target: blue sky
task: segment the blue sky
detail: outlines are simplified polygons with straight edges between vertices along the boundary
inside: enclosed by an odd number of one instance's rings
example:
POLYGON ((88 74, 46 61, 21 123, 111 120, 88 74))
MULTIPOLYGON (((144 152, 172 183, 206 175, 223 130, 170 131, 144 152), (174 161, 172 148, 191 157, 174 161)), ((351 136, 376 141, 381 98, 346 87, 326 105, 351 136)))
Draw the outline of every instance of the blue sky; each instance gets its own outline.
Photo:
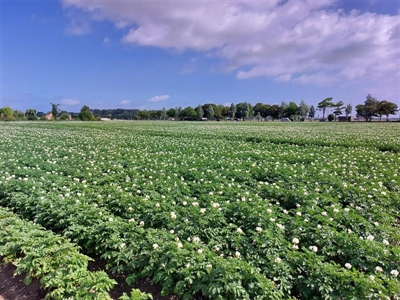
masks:
POLYGON ((8 106, 24 111, 28 108, 35 108, 39 111, 50 111, 51 103, 59 103, 62 110, 78 112, 84 104, 92 108, 124 108, 157 109, 180 106, 184 107, 207 103, 226 104, 241 102, 279 104, 283 101, 300 103, 303 98, 308 104, 316 104, 327 97, 355 105, 363 102, 368 92, 379 100, 388 100, 400 104, 400 5, 398 0, 309 0, 227 1, 221 2, 181 0, 139 1, 66 0, 60 1, 5 1, 1 1, 1 74, 0 107, 8 106))

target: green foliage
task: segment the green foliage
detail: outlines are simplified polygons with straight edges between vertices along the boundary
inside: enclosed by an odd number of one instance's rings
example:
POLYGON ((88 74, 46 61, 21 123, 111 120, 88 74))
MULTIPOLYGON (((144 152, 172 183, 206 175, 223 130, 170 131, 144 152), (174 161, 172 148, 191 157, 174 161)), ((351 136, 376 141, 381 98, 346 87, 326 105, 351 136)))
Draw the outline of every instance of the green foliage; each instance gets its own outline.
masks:
POLYGON ((26 118, 29 120, 37 120, 37 113, 36 109, 27 109, 25 113, 26 118))
POLYGON ((59 106, 61 105, 59 104, 51 103, 51 109, 53 116, 54 119, 57 119, 58 115, 60 111, 59 106))
POLYGON ((207 109, 207 119, 210 120, 214 120, 214 118, 215 114, 214 109, 212 105, 209 105, 207 109))
POLYGON ((311 118, 314 118, 315 117, 315 113, 316 111, 314 106, 312 105, 311 104, 308 116, 311 118))
POLYGON ((197 118, 197 114, 195 110, 191 107, 189 107, 191 106, 187 107, 183 110, 180 113, 179 118, 182 120, 195 120, 197 118))
POLYGON ((125 293, 119 298, 117 299, 122 300, 146 300, 153 299, 152 295, 147 293, 141 292, 141 291, 137 289, 133 289, 130 294, 130 296, 129 296, 125 293))
POLYGON ((80 113, 79 114, 79 119, 83 121, 94 121, 95 119, 93 114, 88 106, 84 105, 81 109, 80 113))
MULTIPOLYGON (((163 294, 175 294, 184 299, 204 298, 211 299, 374 299, 395 298, 400 292, 399 280, 396 276, 400 252, 399 239, 400 180, 398 166, 400 152, 398 127, 393 124, 380 123, 370 124, 247 122, 194 123, 164 122, 111 122, 78 124, 71 122, 50 122, 39 124, 4 123, 0 128, 4 140, 0 145, 0 206, 7 206, 19 215, 65 237, 82 248, 85 254, 102 256, 112 272, 126 274, 129 284, 146 277, 161 286, 163 294)), ((10 231, 0 227, 0 244, 10 231)), ((15 242, 7 242, 9 249, 18 249, 19 236, 15 242)), ((40 256, 47 259, 46 252, 40 250, 40 256)), ((25 234, 30 240, 37 235, 25 234)))
POLYGON ((351 115, 352 111, 352 105, 350 104, 348 104, 345 109, 346 118, 347 117, 350 115, 351 115))
POLYGON ((204 112, 201 106, 202 105, 198 105, 198 107, 196 109, 196 116, 198 121, 201 121, 204 116, 204 112))
POLYGON ((236 114, 237 108, 235 104, 233 103, 231 103, 230 110, 230 118, 233 119, 234 119, 236 114))
POLYGON ((69 297, 80 299, 110 299, 108 292, 116 283, 114 280, 110 280, 104 272, 88 272, 87 265, 90 258, 79 253, 77 247, 69 242, 64 238, 57 236, 35 224, 22 220, 4 208, 0 208, 0 256, 3 256, 5 262, 12 262, 17 268, 14 274, 28 273, 24 281, 28 285, 32 278, 39 278, 42 286, 51 290, 45 298, 58 299, 65 299, 69 297))
POLYGON ((323 120, 325 120, 325 115, 326 109, 331 107, 335 104, 332 101, 333 98, 331 97, 327 98, 325 98, 325 99, 318 103, 317 108, 323 112, 323 120))
POLYGON ((15 121, 14 113, 12 109, 9 107, 2 107, 4 108, 0 108, 0 120, 3 121, 15 121))
POLYGON ((299 114, 303 119, 303 120, 307 117, 310 110, 310 108, 306 103, 304 100, 301 100, 299 107, 299 114))
POLYGON ((69 116, 68 113, 62 113, 60 116, 60 120, 68 120, 69 116))

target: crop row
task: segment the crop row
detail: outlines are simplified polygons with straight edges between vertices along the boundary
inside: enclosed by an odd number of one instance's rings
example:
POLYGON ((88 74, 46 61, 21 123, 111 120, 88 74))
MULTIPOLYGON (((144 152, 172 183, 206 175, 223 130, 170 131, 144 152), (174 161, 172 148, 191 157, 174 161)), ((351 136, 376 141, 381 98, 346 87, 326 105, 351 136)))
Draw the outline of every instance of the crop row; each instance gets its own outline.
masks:
POLYGON ((28 273, 24 281, 28 285, 33 278, 39 278, 42 286, 50 290, 46 297, 52 299, 110 299, 108 292, 117 282, 108 278, 107 274, 102 271, 98 272, 91 272, 87 270, 89 257, 78 252, 80 248, 71 243, 65 238, 56 235, 44 229, 38 225, 21 219, 12 213, 0 207, 0 256, 4 257, 4 262, 11 262, 17 267, 16 274, 28 273))
MULTIPOLYGON (((12 207, 24 216, 64 235, 79 243, 87 253, 103 255, 114 272, 127 272, 131 281, 147 276, 163 286, 165 293, 175 293, 189 299, 198 294, 211 298, 276 299, 292 296, 308 298, 377 298, 392 297, 400 292, 396 276, 400 255, 397 219, 399 214, 399 155, 395 152, 383 152, 374 147, 355 147, 350 140, 346 146, 316 146, 311 142, 302 144, 293 137, 288 144, 284 135, 279 141, 269 142, 269 130, 278 138, 281 127, 249 126, 199 126, 196 133, 192 126, 166 127, 143 123, 113 123, 101 126, 85 125, 48 125, 29 128, 19 125, 1 128, 7 132, 8 146, 1 149, 3 158, 0 185, 3 191, 1 203, 12 207)), ((303 127, 317 133, 317 128, 303 127)))

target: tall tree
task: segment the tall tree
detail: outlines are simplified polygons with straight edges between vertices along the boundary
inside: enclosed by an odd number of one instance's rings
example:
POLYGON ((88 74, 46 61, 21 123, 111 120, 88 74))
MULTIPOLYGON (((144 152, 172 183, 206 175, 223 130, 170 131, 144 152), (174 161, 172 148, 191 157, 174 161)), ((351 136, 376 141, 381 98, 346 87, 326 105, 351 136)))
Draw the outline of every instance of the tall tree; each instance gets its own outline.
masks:
POLYGON ((201 105, 198 105, 197 109, 196 107, 197 120, 201 121, 204 115, 204 112, 201 105))
POLYGON ((323 120, 325 120, 325 113, 327 108, 332 107, 333 104, 332 99, 334 98, 330 97, 327 97, 329 98, 326 98, 320 102, 319 102, 317 106, 320 111, 322 111, 323 115, 323 120))
POLYGON ((253 111, 254 115, 258 115, 258 113, 261 117, 266 118, 268 115, 268 111, 270 107, 270 105, 261 103, 258 103, 254 106, 253 111))
POLYGON ((346 119, 348 119, 348 116, 351 115, 352 111, 352 105, 350 104, 348 104, 345 109, 346 119))
POLYGON ((237 108, 235 104, 233 103, 231 103, 230 110, 230 118, 233 119, 234 119, 236 114, 237 108))
POLYGON ((284 101, 281 102, 280 111, 280 117, 284 117, 286 107, 288 106, 288 103, 284 101))
POLYGON ((37 120, 37 113, 36 109, 27 109, 25 113, 25 117, 26 116, 28 120, 37 120))
POLYGON ((226 119, 226 118, 230 116, 230 108, 231 107, 227 106, 220 105, 219 107, 221 112, 222 118, 226 119))
POLYGON ((161 120, 166 120, 167 118, 167 113, 165 108, 164 106, 161 112, 161 120))
POLYGON ((292 120, 294 120, 296 115, 298 116, 299 112, 299 109, 296 103, 292 102, 290 102, 285 108, 283 112, 283 117, 287 117, 291 119, 292 120))
POLYGON ((60 104, 50 103, 52 107, 52 110, 53 118, 56 119, 60 110, 59 108, 60 104))
POLYGON ((176 114, 176 110, 174 108, 170 108, 166 113, 169 118, 174 118, 176 114))
POLYGON ((311 118, 314 118, 315 117, 315 113, 316 111, 314 106, 312 105, 311 104, 308 116, 311 118))
POLYGON ((331 106, 334 108, 334 112, 333 113, 335 117, 336 120, 336 117, 342 114, 342 110, 345 109, 344 104, 344 102, 343 101, 339 101, 331 106))
POLYGON ((181 107, 177 107, 175 110, 175 117, 174 115, 175 120, 178 120, 181 112, 182 110, 182 108, 181 107))
POLYGON ((179 116, 181 120, 195 120, 197 117, 196 111, 190 106, 187 107, 181 111, 179 116))
POLYGON ((306 119, 307 116, 310 109, 310 108, 306 103, 304 100, 301 100, 299 107, 299 113, 302 118, 306 119))
POLYGON ((365 109, 365 105, 361 104, 358 105, 357 104, 355 108, 356 114, 357 119, 358 117, 358 121, 360 121, 360 117, 364 117, 365 119, 365 113, 364 115, 365 109))
POLYGON ((95 119, 93 114, 88 106, 84 105, 81 109, 80 113, 79 114, 79 119, 83 121, 93 121, 95 119))
POLYGON ((268 110, 268 116, 271 116, 273 120, 274 119, 279 119, 280 113, 281 113, 280 110, 280 106, 277 104, 273 104, 275 105, 270 106, 268 110))
POLYGON ((388 121, 390 113, 391 114, 395 115, 398 110, 397 104, 390 102, 386 100, 383 100, 379 102, 377 106, 377 113, 379 116, 381 122, 381 119, 382 115, 386 115, 387 117, 386 121, 388 121))
POLYGON ((214 109, 212 105, 209 105, 207 111, 207 119, 210 120, 214 120, 215 113, 214 109))
POLYGON ((368 122, 372 121, 372 117, 377 116, 378 116, 377 111, 379 101, 375 98, 370 95, 372 94, 368 94, 365 101, 364 106, 364 116, 366 121, 368 122))

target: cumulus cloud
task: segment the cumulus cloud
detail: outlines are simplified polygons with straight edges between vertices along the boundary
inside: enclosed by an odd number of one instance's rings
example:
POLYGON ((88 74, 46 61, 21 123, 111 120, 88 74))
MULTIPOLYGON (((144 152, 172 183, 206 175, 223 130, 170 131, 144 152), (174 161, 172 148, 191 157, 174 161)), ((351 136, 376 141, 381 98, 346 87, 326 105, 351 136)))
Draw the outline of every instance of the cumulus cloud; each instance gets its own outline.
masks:
POLYGON ((147 100, 150 102, 159 102, 164 101, 169 99, 171 97, 168 95, 158 95, 153 97, 147 100))
MULTIPOLYGON (((98 0, 63 0, 63 4, 66 9, 78 10, 88 15, 91 21, 111 21, 117 30, 124 28, 123 43, 172 49, 180 51, 191 50, 205 53, 209 56, 222 58, 224 71, 235 72, 238 79, 245 79, 261 76, 271 77, 277 81, 290 81, 305 84, 327 84, 337 81, 344 81, 361 79, 382 82, 389 78, 400 79, 398 64, 394 63, 400 58, 400 15, 383 15, 371 13, 361 13, 355 10, 347 12, 338 7, 339 2, 335 0, 310 0, 228 1, 216 2, 183 0, 179 2, 168 0, 154 2, 150 1, 124 1, 114 2, 98 0)), ((189 64, 181 71, 188 72, 193 71, 193 66, 189 64)))
POLYGON ((65 98, 60 101, 60 104, 66 106, 72 106, 76 105, 80 103, 80 101, 75 99, 69 98, 65 98))
POLYGON ((131 101, 127 100, 123 100, 119 103, 122 105, 127 105, 131 103, 131 101))

